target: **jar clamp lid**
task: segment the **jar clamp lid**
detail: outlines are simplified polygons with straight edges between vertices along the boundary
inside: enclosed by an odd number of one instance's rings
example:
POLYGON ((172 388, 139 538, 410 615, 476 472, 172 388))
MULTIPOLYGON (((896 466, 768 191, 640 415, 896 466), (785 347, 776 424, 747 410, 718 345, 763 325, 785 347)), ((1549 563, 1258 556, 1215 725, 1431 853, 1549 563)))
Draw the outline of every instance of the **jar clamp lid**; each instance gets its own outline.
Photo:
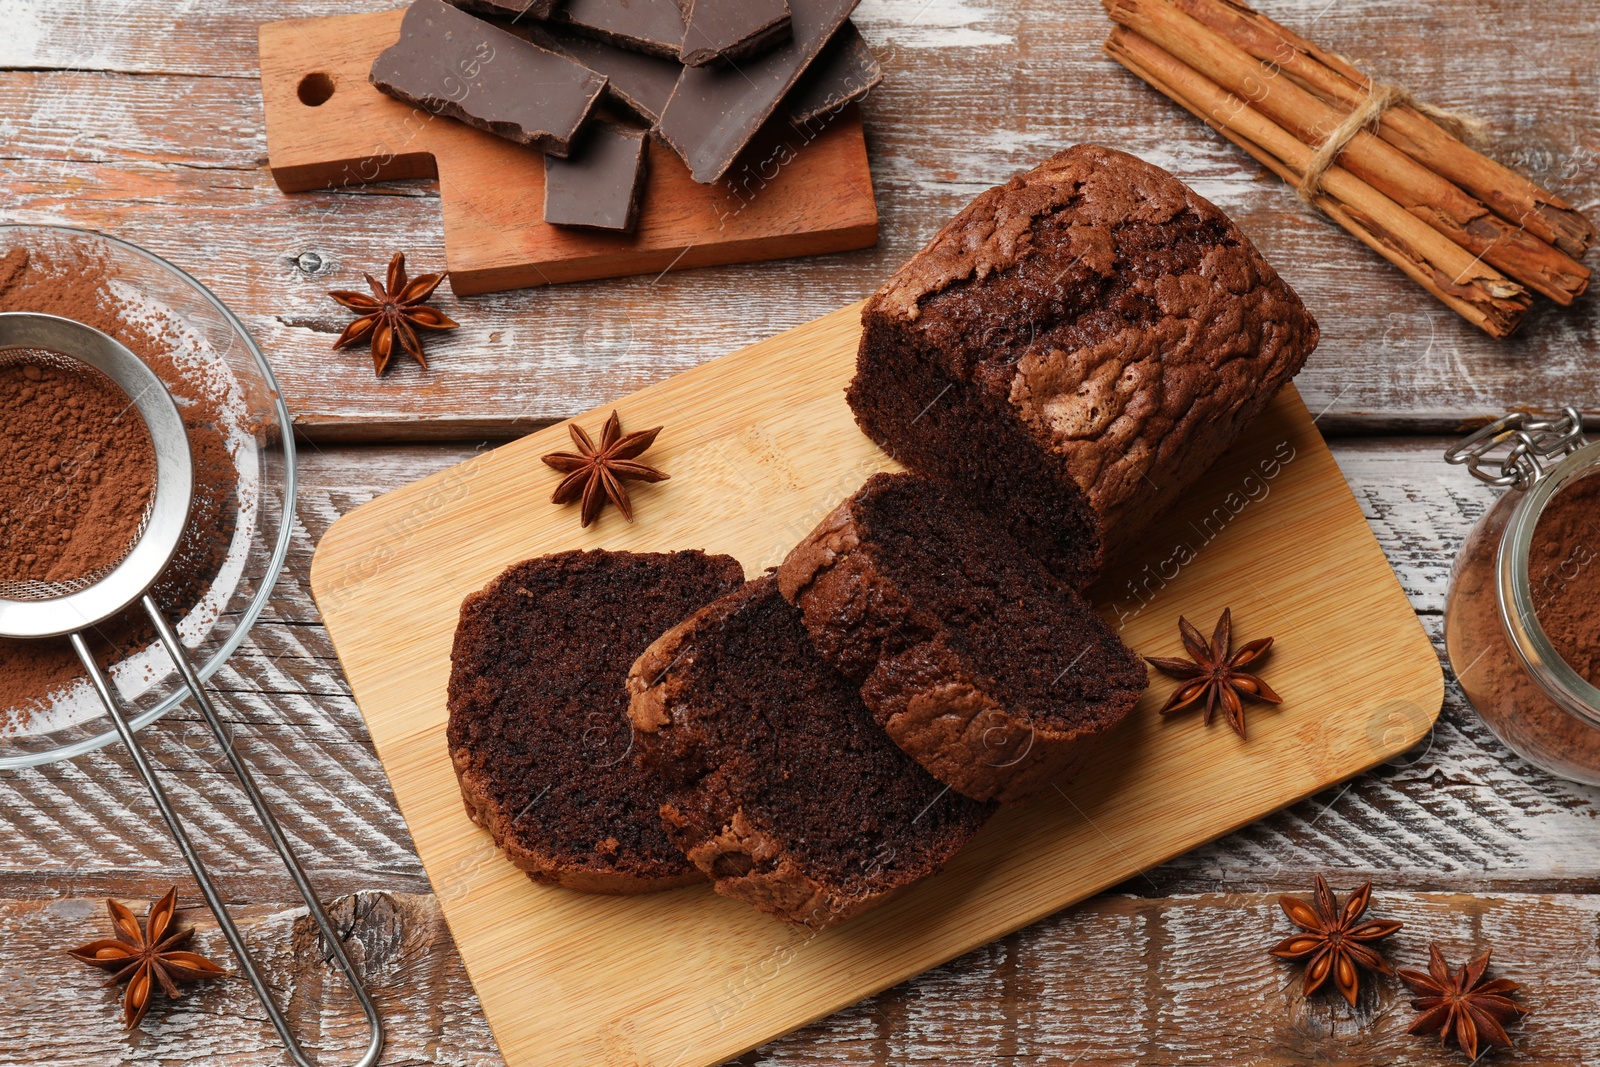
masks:
POLYGON ((1588 443, 1582 428, 1582 417, 1576 409, 1569 406, 1555 419, 1541 418, 1526 412, 1512 412, 1480 429, 1446 451, 1444 457, 1447 463, 1467 466, 1470 473, 1481 481, 1494 486, 1528 489, 1546 475, 1546 463, 1558 463, 1588 443), (1507 449, 1503 456, 1494 454, 1503 446, 1507 449))

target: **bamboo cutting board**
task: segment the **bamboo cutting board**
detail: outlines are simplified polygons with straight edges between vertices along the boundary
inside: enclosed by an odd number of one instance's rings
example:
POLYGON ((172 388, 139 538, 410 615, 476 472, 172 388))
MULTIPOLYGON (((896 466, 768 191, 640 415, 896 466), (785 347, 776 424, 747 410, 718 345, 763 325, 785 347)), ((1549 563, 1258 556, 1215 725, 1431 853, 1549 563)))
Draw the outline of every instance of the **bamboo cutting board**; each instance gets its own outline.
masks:
MULTIPOLYGON (((611 509, 584 531, 573 508, 548 503, 558 477, 537 456, 568 445, 563 423, 380 498, 340 519, 323 539, 311 570, 314 593, 503 1055, 510 1065, 713 1065, 985 943, 1402 752, 1427 734, 1443 702, 1440 663, 1298 395, 1288 388, 1185 502, 1145 538, 1149 551, 1103 581, 1096 600, 1130 645, 1145 655, 1181 655, 1176 622, 1183 613, 1208 632, 1223 607, 1233 607, 1236 639, 1278 638, 1261 671, 1286 699, 1279 709, 1250 708, 1248 743, 1192 714, 1164 720, 1154 713, 1174 684, 1160 677, 1091 771, 1025 807, 1001 812, 945 871, 884 908, 820 935, 796 931, 703 887, 632 898, 591 896, 530 883, 465 816, 445 745, 445 692, 458 603, 516 560, 573 547, 656 550, 696 547, 737 556, 751 575, 779 561, 794 542, 870 473, 893 466, 856 428, 841 393, 852 371, 860 321, 858 304, 619 400, 624 429, 667 425, 648 460, 671 473, 671 481, 637 488, 633 526, 611 509)), ((577 420, 595 432, 609 407, 577 420)))
POLYGON ((546 284, 857 249, 876 244, 878 220, 859 109, 852 105, 814 128, 774 122, 720 184, 699 185, 672 151, 650 139, 649 170, 636 233, 608 234, 547 225, 543 221, 544 166, 542 153, 389 98, 368 84, 373 58, 397 39, 404 8, 391 11, 263 24, 258 34, 270 170, 284 192, 353 186, 383 180, 438 176, 450 283, 458 296, 546 284))

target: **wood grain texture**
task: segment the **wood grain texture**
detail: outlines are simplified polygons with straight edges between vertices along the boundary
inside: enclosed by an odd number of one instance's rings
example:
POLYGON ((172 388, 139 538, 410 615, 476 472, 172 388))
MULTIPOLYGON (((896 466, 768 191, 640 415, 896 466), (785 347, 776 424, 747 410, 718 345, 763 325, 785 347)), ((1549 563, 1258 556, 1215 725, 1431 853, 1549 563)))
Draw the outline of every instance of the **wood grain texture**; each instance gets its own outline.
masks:
POLYGON ((461 296, 541 285, 852 250, 875 243, 879 225, 858 108, 848 107, 831 121, 776 127, 718 185, 699 185, 672 152, 652 141, 639 228, 632 235, 606 234, 547 225, 543 220, 544 155, 391 98, 368 84, 373 59, 397 39, 404 8, 369 14, 267 23, 260 28, 261 81, 271 175, 286 193, 325 188, 345 190, 388 179, 438 177, 450 287, 461 296))
MULTIPOLYGON (((104 986, 104 973, 67 958, 62 949, 109 936, 109 922, 101 899, 0 900, 0 923, 19 956, 0 965, 0 988, 8 1007, 0 1019, 0 1049, 8 1065, 60 1062, 91 1063, 229 1064, 285 1062, 283 1052, 192 883, 180 882, 180 923, 197 927, 190 947, 228 966, 228 978, 184 987, 188 995, 175 1004, 158 995, 142 1030, 122 1031, 114 993, 104 986), (62 999, 69 998, 75 1011, 61 1012, 62 999)), ((363 970, 387 1028, 386 1064, 490 1065, 498 1061, 482 1018, 466 1010, 441 1019, 438 1005, 471 1002, 471 985, 455 958, 437 950, 449 936, 432 896, 368 891, 341 899, 328 911, 354 962, 363 970)), ((352 1063, 366 1048, 362 1017, 311 920, 301 910, 252 904, 234 909, 236 921, 283 997, 309 1051, 325 1064, 352 1063)), ((136 895, 124 899, 142 917, 151 900, 136 895)))
MULTIPOLYGON (((1537 309, 1517 336, 1502 344, 1480 337, 1335 226, 1309 215, 1278 181, 1098 52, 1107 22, 1096 0, 864 0, 857 21, 885 67, 886 82, 862 103, 883 234, 871 251, 557 287, 440 303, 464 328, 430 343, 431 373, 407 364, 374 382, 364 352, 328 352, 348 318, 324 292, 353 286, 403 248, 420 270, 444 265, 438 188, 424 179, 288 197, 270 181, 256 55, 257 23, 388 8, 377 0, 253 0, 243 9, 133 1, 112 20, 84 0, 45 6, 13 0, 0 59, 0 68, 1 216, 26 221, 61 221, 109 230, 168 256, 212 286, 247 322, 280 371, 302 432, 326 439, 467 438, 521 433, 619 396, 866 296, 972 196, 1070 143, 1099 139, 1173 170, 1232 215, 1319 315, 1325 339, 1298 385, 1325 432, 1450 430, 1518 403, 1591 405, 1600 388, 1600 302, 1590 293, 1569 310, 1537 309)), ((1446 106, 1469 108, 1489 121, 1498 137, 1491 151, 1589 212, 1600 206, 1599 20, 1582 0, 1488 0, 1468 6, 1350 0, 1263 0, 1262 9, 1283 23, 1446 106)))
MULTIPOLYGON (((1112 142, 1173 170, 1233 215, 1319 314, 1325 341, 1298 384, 1325 433, 1449 430, 1518 402, 1595 406, 1600 319, 1592 293, 1568 312, 1538 311, 1508 345, 1477 337, 1331 225, 1310 216, 1270 177, 1097 53, 1106 22, 1095 0, 864 0, 858 18, 889 79, 863 105, 884 239, 870 251, 440 302, 465 327, 432 347, 433 373, 406 365, 376 383, 364 354, 327 351, 348 318, 323 294, 356 285, 402 247, 422 269, 443 267, 440 193, 428 179, 287 197, 270 180, 255 48, 258 23, 388 9, 395 0, 253 0, 229 5, 0 1, 0 218, 97 226, 148 246, 204 279, 245 319, 278 368, 303 432, 321 439, 476 438, 524 433, 864 297, 974 194, 1077 140, 1112 142)), ((1293 970, 1254 952, 1284 933, 1271 895, 1305 890, 1318 870, 1341 888, 1374 878, 1381 911, 1417 925, 1400 936, 1402 960, 1419 962, 1428 936, 1447 937, 1456 956, 1487 940, 1536 1008, 1511 1064, 1600 1063, 1593 962, 1600 877, 1600 791, 1559 782, 1525 765, 1485 731, 1452 682, 1433 732, 1409 753, 1025 929, 743 1057, 744 1064, 1069 1063, 1452 1064, 1460 1057, 1399 1036, 1409 1013, 1392 991, 1354 1011, 1322 998, 1299 1002, 1293 970), (1214 999, 1236 971, 1264 1006, 1214 999)), ((318 883, 346 916, 382 896, 399 901, 402 954, 387 957, 373 980, 392 1022, 388 1064, 501 1064, 305 582, 313 546, 335 518, 380 493, 473 456, 471 445, 434 448, 305 448, 294 554, 267 616, 219 679, 227 716, 318 883)), ((0 776, 0 1062, 95 1067, 111 1063, 281 1064, 242 987, 202 993, 143 1035, 123 1036, 99 976, 37 952, 97 935, 106 893, 144 904, 188 877, 124 756, 105 751, 66 764, 0 776)), ((1497 134, 1493 152, 1592 213, 1600 204, 1600 22, 1581 0, 1480 0, 1472 5, 1260 0, 1271 16, 1436 102, 1482 114, 1497 134)), ((1443 438, 1335 440, 1334 454, 1436 649, 1449 562, 1490 493, 1438 459, 1443 438)), ((232 902, 250 911, 252 942, 308 926, 194 713, 181 709, 146 740, 232 902)), ((267 961, 301 1026, 327 1029, 329 1049, 354 1048, 359 1021, 294 941, 267 961)), ((201 912, 202 944, 222 952, 201 912)))
MULTIPOLYGON (((1414 1015, 1394 980, 1370 981, 1356 1008, 1322 994, 1305 1000, 1296 967, 1272 958, 1265 950, 1290 929, 1272 894, 1237 892, 1154 898, 1106 895, 962 958, 738 1060, 750 1066, 939 1063, 1177 1067, 1193 1065, 1308 1063, 1441 1065, 1464 1062, 1457 1054, 1404 1033, 1414 1015), (1161 1004, 1148 999, 1152 987, 1169 991, 1161 1004)), ((23 961, 0 966, 0 986, 10 1010, 0 1017, 0 1043, 10 1064, 266 1064, 279 1062, 268 1028, 253 1018, 253 996, 237 977, 197 987, 179 1004, 158 1000, 143 1031, 127 1034, 99 974, 61 955, 58 948, 105 935, 106 920, 100 900, 0 900, 0 926, 23 961), (77 1014, 61 1014, 62 998, 71 998, 77 1014)), ((1484 944, 1495 945, 1496 973, 1524 984, 1518 997, 1535 1012, 1520 1029, 1514 1062, 1569 1067, 1593 1062, 1593 1018, 1600 1010, 1600 966, 1567 933, 1600 925, 1600 899, 1547 895, 1378 892, 1371 914, 1402 920, 1406 927, 1384 945, 1399 966, 1424 966, 1429 941, 1438 941, 1455 961, 1484 944)), ((501 1063, 434 898, 398 893, 364 893, 340 901, 332 913, 387 1018, 390 1040, 384 1063, 487 1067, 501 1063)), ((274 945, 262 961, 281 986, 292 988, 291 1017, 315 1034, 322 1062, 348 1062, 362 1047, 354 1012, 308 918, 287 909, 256 905, 240 909, 241 927, 252 943, 274 945)), ((179 914, 197 928, 196 949, 226 959, 226 945, 202 906, 179 914)), ((141 914, 149 899, 125 898, 141 914)))
MULTIPOLYGON (((1554 1033, 1513 1062, 1559 1065, 1594 1063, 1595 1013, 1585 1000, 1564 1001, 1562 990, 1592 988, 1593 896, 1600 890, 1600 791, 1558 782, 1520 762, 1484 729, 1451 683, 1444 712, 1426 741, 1380 767, 1125 882, 1114 891, 1014 934, 743 1057, 743 1064, 1073 1063, 1183 1062, 1130 1030, 1176 1016, 1166 1001, 1191 996, 1241 966, 1282 1010, 1251 1014, 1247 1026, 1186 1012, 1188 1049, 1210 1039, 1245 1064, 1462 1063, 1424 1042, 1406 1044, 1393 1029, 1409 1012, 1390 994, 1353 1012, 1320 996, 1307 1005, 1296 1000, 1294 970, 1250 949, 1283 936, 1272 894, 1305 892, 1314 872, 1326 872, 1341 889, 1371 877, 1378 887, 1378 912, 1421 924, 1462 953, 1477 939, 1495 941, 1497 959, 1528 986, 1538 1012, 1524 1037, 1554 1033), (1206 899, 1234 902, 1249 919, 1188 910, 1206 899), (1161 956, 1147 956, 1147 931, 1170 929, 1161 956), (1582 960, 1569 955, 1574 938, 1591 947, 1582 960)), ((106 751, 61 765, 0 776, 0 987, 26 990, 0 1018, 0 1054, 9 1062, 83 1067, 153 1062, 276 1066, 278 1051, 223 1021, 249 1015, 243 988, 191 997, 179 1026, 156 1020, 149 1038, 122 1039, 111 999, 86 969, 39 958, 34 946, 74 944, 93 936, 107 893, 144 904, 175 883, 189 904, 196 894, 126 758, 106 751), (70 907, 68 923, 18 917, 39 907, 70 907)), ((225 714, 325 893, 430 894, 428 884, 304 581, 314 546, 335 518, 386 491, 473 457, 475 447, 310 447, 302 455, 302 495, 290 562, 265 620, 219 678, 225 714)), ((1436 648, 1450 559, 1493 494, 1439 459, 1445 438, 1378 438, 1334 442, 1334 455, 1436 648)), ((186 708, 145 736, 232 903, 287 923, 293 894, 220 765, 205 726, 186 708)), ((386 969, 377 982, 385 1009, 402 1019, 385 1063, 490 1065, 502 1062, 443 923, 407 943, 407 967, 386 969)), ((304 972, 295 959, 275 954, 266 972, 281 986, 304 972)), ((1405 934, 1403 959, 1421 958, 1427 941, 1405 934)), ((201 943, 224 955, 214 933, 202 932, 201 943)), ((352 1047, 360 1015, 347 1012, 352 1047)), ((209 930, 203 909, 185 917, 209 930)))
MULTIPOLYGON (((1141 538, 1147 549, 1106 577, 1094 592, 1102 612, 1132 647, 1151 655, 1173 651, 1179 614, 1208 621, 1231 604, 1239 642, 1274 633, 1270 680, 1290 703, 1251 722, 1251 741, 1154 714, 1170 683, 1155 685, 1093 766, 1025 807, 1004 811, 938 876, 871 914, 818 935, 806 935, 701 887, 631 898, 600 898, 530 883, 465 816, 444 741, 450 651, 462 599, 521 558, 580 547, 659 551, 689 545, 734 555, 752 575, 771 565, 868 475, 893 463, 857 430, 841 394, 855 367, 860 309, 850 307, 621 400, 624 428, 669 423, 648 457, 674 478, 635 493, 636 524, 612 512, 580 530, 571 508, 550 505, 547 494, 560 477, 537 458, 564 445, 565 427, 553 427, 378 499, 330 528, 313 559, 312 589, 508 1064, 714 1064, 1043 916, 1406 750, 1431 727, 1443 695, 1438 664, 1299 398, 1288 388, 1194 491, 1141 538), (531 996, 544 1006, 536 1018, 523 1009, 531 996)), ((576 420, 590 429, 607 415, 603 409, 576 420)))

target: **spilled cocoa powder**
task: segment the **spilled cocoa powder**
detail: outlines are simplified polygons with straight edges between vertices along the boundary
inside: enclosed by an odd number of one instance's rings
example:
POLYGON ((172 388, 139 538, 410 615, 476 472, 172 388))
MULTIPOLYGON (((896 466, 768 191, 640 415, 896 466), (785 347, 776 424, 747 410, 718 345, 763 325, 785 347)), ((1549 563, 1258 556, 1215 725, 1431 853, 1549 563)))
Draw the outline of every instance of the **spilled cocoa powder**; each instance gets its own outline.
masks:
POLYGON ((1592 685, 1600 686, 1600 476, 1588 476, 1565 487, 1548 501, 1538 521, 1530 548, 1529 573, 1535 613, 1544 632, 1563 659, 1592 685))
POLYGON ((85 365, 69 370, 70 361, 0 363, 0 537, 0 582, 71 583, 101 575, 121 560, 138 535, 155 483, 155 455, 149 431, 126 395, 112 380, 85 365))
MULTIPOLYGON (((171 621, 178 622, 201 603, 224 562, 234 533, 238 476, 227 442, 228 412, 214 385, 180 355, 178 335, 114 292, 110 270, 90 246, 64 246, 47 253, 18 248, 0 252, 0 312, 25 311, 63 316, 100 330, 122 343, 161 377, 177 403, 187 428, 194 470, 194 494, 188 526, 171 565, 149 593, 171 621)), ((66 639, 19 641, 0 639, 0 730, 25 725, 17 717, 45 705, 49 697, 82 678, 82 670, 66 639)), ((102 663, 108 666, 151 644, 156 637, 147 619, 133 610, 95 628, 92 643, 102 663)))

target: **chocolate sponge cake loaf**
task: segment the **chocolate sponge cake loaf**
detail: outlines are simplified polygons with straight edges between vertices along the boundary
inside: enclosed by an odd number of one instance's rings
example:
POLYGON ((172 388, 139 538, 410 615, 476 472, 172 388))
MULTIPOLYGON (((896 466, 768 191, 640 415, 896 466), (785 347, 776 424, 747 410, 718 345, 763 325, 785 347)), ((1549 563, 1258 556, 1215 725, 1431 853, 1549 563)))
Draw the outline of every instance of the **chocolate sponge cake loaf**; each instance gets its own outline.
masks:
POLYGON ((878 474, 833 512, 793 550, 778 571, 780 590, 800 611, 813 644, 832 665, 862 681, 862 699, 895 742, 943 782, 976 799, 1017 802, 1039 792, 1083 763, 1113 726, 1126 717, 1146 687, 1147 670, 1080 596, 995 525, 967 507, 956 488, 916 474, 878 474))
POLYGON ((861 702, 856 685, 826 665, 810 645, 798 612, 784 600, 770 574, 709 605, 653 643, 629 673, 630 708, 641 762, 668 780, 668 799, 661 809, 669 837, 712 879, 716 890, 802 927, 826 928, 882 903, 895 893, 940 869, 979 829, 993 809, 945 788, 891 742, 861 702))
POLYGON ((979 196, 867 301, 856 376, 847 395, 862 430, 909 467, 956 482, 972 493, 1058 574, 1082 587, 1133 540, 1148 521, 1202 474, 1301 367, 1319 339, 1317 325, 1298 298, 1225 215, 1170 174, 1123 152, 1082 144, 1061 152, 1037 168, 979 196))
POLYGON ((517 564, 464 602, 453 650, 449 696, 448 744, 468 813, 533 880, 593 892, 638 893, 703 881, 703 877, 666 837, 659 815, 663 784, 634 763, 625 682, 632 661, 662 632, 710 601, 742 585, 744 574, 736 559, 693 551, 659 554, 575 550, 517 564))

